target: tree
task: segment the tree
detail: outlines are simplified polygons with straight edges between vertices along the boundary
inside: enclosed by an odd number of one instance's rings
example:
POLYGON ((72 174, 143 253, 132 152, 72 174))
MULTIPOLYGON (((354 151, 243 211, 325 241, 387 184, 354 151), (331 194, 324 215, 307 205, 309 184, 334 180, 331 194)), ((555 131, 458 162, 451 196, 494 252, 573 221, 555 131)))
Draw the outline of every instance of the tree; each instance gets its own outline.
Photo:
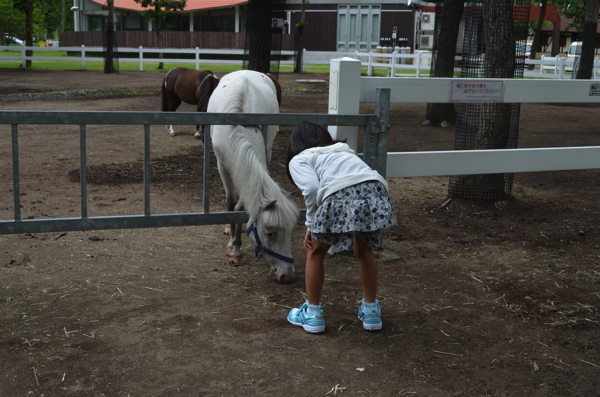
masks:
POLYGON ((74 30, 74 18, 73 13, 67 13, 65 0, 35 0, 35 12, 39 11, 39 15, 34 15, 34 36, 41 38, 53 38, 60 39, 60 34, 66 31, 70 31, 74 30))
MULTIPOLYGON (((481 18, 477 17, 467 21, 468 25, 464 34, 473 34, 475 41, 479 40, 477 36, 483 34, 483 55, 478 55, 483 58, 483 79, 496 78, 501 79, 514 78, 517 65, 515 46, 516 40, 526 37, 528 21, 518 21, 513 18, 513 0, 483 0, 482 5, 481 18)), ((516 135, 518 130, 519 104, 501 103, 485 103, 463 103, 459 105, 460 120, 457 124, 457 134, 455 138, 455 150, 466 150, 508 149, 516 146, 516 135)), ((512 174, 485 174, 483 175, 473 175, 451 176, 448 190, 452 195, 476 200, 504 200, 512 187, 512 174)), ((478 54, 477 48, 468 48, 469 55, 478 54)))
MULTIPOLYGON (((14 7, 21 10, 25 13, 25 46, 33 46, 33 20, 34 0, 15 0, 14 7)), ((31 57, 33 52, 32 50, 26 50, 26 56, 31 57)), ((31 60, 26 60, 26 67, 31 67, 31 60)))
MULTIPOLYGON (((22 36, 24 32, 22 28, 24 25, 24 14, 20 10, 16 8, 13 0, 0 0, 0 32, 8 36, 15 37, 22 36)), ((0 44, 5 44, 1 40, 0 44)), ((6 44, 9 44, 7 40, 6 44)))
POLYGON ((108 19, 105 34, 105 45, 106 49, 104 69, 104 73, 116 73, 117 71, 114 66, 113 59, 114 61, 114 42, 115 37, 114 14, 114 0, 107 0, 108 12, 108 19))
POLYGON ((60 34, 61 34, 65 32, 66 11, 66 0, 61 0, 61 15, 60 34))
POLYGON ((302 0, 300 22, 296 26, 296 31, 298 35, 299 44, 298 45, 298 54, 296 59, 296 63, 294 73, 300 73, 301 71, 302 60, 303 52, 303 37, 304 29, 307 24, 305 20, 305 6, 310 2, 307 0, 302 0))
POLYGON ((579 68, 577 72, 577 79, 591 79, 593 72, 594 53, 596 41, 598 17, 600 6, 600 0, 586 0, 586 12, 583 24, 583 35, 581 57, 579 63, 579 68))
POLYGON ((271 28, 272 14, 272 0, 251 0, 249 3, 249 13, 247 26, 246 26, 249 42, 247 46, 248 50, 248 69, 264 73, 269 73, 270 69, 270 63, 272 40, 272 32, 271 28))
MULTIPOLYGON (((441 19, 441 28, 437 40, 437 52, 435 62, 435 77, 454 77, 454 62, 460 23, 462 17, 464 6, 464 1, 454 0, 445 0, 443 3, 443 9, 441 19)), ((446 122, 454 125, 456 121, 456 109, 453 103, 434 103, 428 104, 427 113, 427 121, 430 123, 446 122)))
MULTIPOLYGON (((148 20, 154 20, 154 29, 156 33, 158 48, 163 49, 162 34, 162 24, 169 12, 183 11, 187 4, 187 0, 133 0, 146 9, 143 12, 144 17, 148 20)), ((160 61, 158 69, 164 69, 164 63, 160 61)), ((158 55, 160 59, 164 58, 162 53, 158 55)), ((269 27, 270 25, 270 19, 269 21, 269 27)))
POLYGON ((581 57, 579 63, 579 68, 577 74, 577 79, 590 79, 592 75, 594 54, 600 5, 600 0, 554 0, 554 2, 565 17, 573 19, 572 23, 566 27, 567 29, 572 26, 578 27, 582 34, 582 44, 581 57))
MULTIPOLYGON (((541 38, 542 32, 548 0, 542 0, 541 5, 539 17, 537 23, 535 27, 535 32, 534 37, 532 43, 530 54, 530 59, 535 60, 537 53, 537 48, 540 42, 541 38)), ((527 66, 529 70, 533 70, 535 66, 533 63, 527 66)))

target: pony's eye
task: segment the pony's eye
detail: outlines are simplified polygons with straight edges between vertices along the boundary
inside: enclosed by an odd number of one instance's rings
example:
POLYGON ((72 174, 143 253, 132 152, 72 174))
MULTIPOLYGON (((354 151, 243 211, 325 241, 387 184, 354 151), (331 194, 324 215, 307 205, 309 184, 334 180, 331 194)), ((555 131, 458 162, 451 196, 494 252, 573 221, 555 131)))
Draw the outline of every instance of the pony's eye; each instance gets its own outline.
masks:
POLYGON ((272 239, 276 236, 275 235, 273 232, 266 232, 265 234, 267 238, 272 239))

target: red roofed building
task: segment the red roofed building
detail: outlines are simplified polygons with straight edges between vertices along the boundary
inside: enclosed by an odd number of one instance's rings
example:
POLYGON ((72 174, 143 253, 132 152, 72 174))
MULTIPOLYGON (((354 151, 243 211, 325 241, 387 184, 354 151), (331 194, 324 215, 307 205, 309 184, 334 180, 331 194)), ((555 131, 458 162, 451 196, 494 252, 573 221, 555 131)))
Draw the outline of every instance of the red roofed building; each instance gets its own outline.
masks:
MULTIPOLYGON (((395 28, 398 46, 412 47, 415 39, 415 7, 426 3, 419 0, 399 0, 391 2, 387 0, 365 0, 343 3, 338 0, 310 0, 306 6, 305 20, 308 24, 304 34, 304 43, 307 50, 345 53, 352 53, 356 50, 366 51, 375 50, 383 38, 391 38, 395 28)), ((195 48, 243 48, 243 37, 246 30, 245 19, 248 0, 188 0, 185 11, 172 13, 166 18, 163 37, 164 48, 195 48), (201 34, 205 38, 207 32, 214 33, 209 40, 199 38, 201 34), (184 38, 183 32, 188 32, 184 38)), ((108 12, 105 0, 74 0, 72 10, 75 14, 75 32, 67 32, 60 36, 61 46, 102 46, 101 32, 106 23, 108 12)), ((156 42, 151 33, 153 29, 152 23, 142 16, 143 8, 132 0, 115 0, 115 18, 119 47, 156 47, 156 42)), ((302 0, 273 0, 273 23, 283 27, 284 35, 291 35, 293 44, 294 27, 300 22, 302 0)), ((285 47, 285 36, 283 50, 293 50, 285 47)))
MULTIPOLYGON (((308 24, 304 31, 304 45, 308 51, 338 52, 338 56, 351 55, 357 50, 364 52, 375 50, 378 45, 408 47, 413 51, 419 48, 421 33, 425 30, 422 18, 424 14, 435 15, 435 4, 419 0, 310 0, 306 6, 305 20, 308 24)), ((163 29, 164 48, 224 48, 243 49, 244 44, 246 12, 249 0, 188 0, 184 11, 168 14, 163 29)), ((101 31, 106 24, 108 13, 105 0, 72 0, 75 17, 75 32, 65 32, 60 40, 62 46, 102 46, 101 31)), ((115 18, 119 47, 157 47, 152 21, 148 21, 142 16, 143 8, 133 0, 115 0, 115 18)), ((577 31, 573 28, 564 31, 570 22, 558 13, 556 7, 547 7, 545 18, 551 24, 544 27, 542 41, 537 53, 566 53, 571 42, 577 39, 577 31)), ((272 18, 275 26, 281 26, 284 34, 282 50, 293 50, 294 27, 300 22, 302 0, 273 0, 272 18)), ((530 7, 530 21, 538 20, 540 7, 530 7)), ((600 48, 600 39, 596 47, 600 48)))

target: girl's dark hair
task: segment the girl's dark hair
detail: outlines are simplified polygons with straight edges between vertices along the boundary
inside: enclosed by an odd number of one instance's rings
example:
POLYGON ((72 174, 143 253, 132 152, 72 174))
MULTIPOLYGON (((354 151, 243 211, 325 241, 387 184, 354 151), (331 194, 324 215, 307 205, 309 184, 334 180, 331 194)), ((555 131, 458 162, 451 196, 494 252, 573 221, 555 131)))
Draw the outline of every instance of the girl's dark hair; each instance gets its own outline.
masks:
POLYGON ((314 147, 322 147, 331 145, 340 142, 333 139, 325 127, 315 122, 302 121, 295 127, 291 133, 289 142, 286 167, 287 175, 291 182, 296 186, 291 176, 289 169, 289 164, 293 158, 304 150, 314 147))

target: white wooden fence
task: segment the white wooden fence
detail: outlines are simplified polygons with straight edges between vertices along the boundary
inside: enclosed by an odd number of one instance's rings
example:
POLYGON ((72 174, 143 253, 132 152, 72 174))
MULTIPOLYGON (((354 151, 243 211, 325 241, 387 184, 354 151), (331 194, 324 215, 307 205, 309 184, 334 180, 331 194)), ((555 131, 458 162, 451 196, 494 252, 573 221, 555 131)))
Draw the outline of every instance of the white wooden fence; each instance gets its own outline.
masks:
MULTIPOLYGON (((388 77, 428 77, 431 66, 431 62, 432 56, 430 52, 418 52, 414 54, 388 53, 360 52, 356 51, 354 58, 360 60, 363 67, 367 67, 367 75, 372 76, 375 69, 386 69, 388 77), (412 73, 402 73, 408 71, 409 69, 412 73), (425 70, 427 74, 422 74, 425 70), (416 74, 412 71, 416 70, 416 74)), ((572 72, 573 68, 574 58, 558 57, 544 57, 539 60, 535 60, 525 59, 525 65, 535 65, 536 67, 533 71, 525 70, 524 75, 525 78, 561 79, 571 79, 571 75, 565 72, 572 72)), ((600 79, 600 57, 594 58, 593 79, 600 79)), ((459 62, 462 58, 458 56, 454 59, 459 62)), ((455 68, 455 71, 460 72, 461 68, 455 68)))
MULTIPOLYGON (((244 50, 220 49, 168 49, 140 48, 127 48, 119 47, 119 62, 139 63, 139 71, 144 71, 144 63, 156 63, 162 61, 157 58, 149 58, 143 54, 185 54, 194 55, 194 59, 170 58, 163 58, 162 62, 173 63, 194 64, 197 71, 200 64, 239 64, 243 56, 244 50)), ((429 77, 432 55, 425 50, 414 54, 361 52, 356 51, 353 58, 361 60, 362 67, 367 67, 367 75, 372 76, 375 69, 386 69, 388 77, 429 77)), ((86 62, 103 62, 103 58, 96 57, 105 50, 101 47, 82 47, 54 47, 0 46, 0 62, 13 60, 21 61, 21 67, 25 67, 25 60, 40 61, 80 61, 84 71, 86 67, 86 62), (79 53, 79 56, 62 57, 40 56, 26 56, 26 50, 79 53), (15 51, 17 47, 21 54, 17 56, 9 56, 1 54, 3 50, 15 51)), ((540 60, 525 60, 526 65, 532 64, 537 66, 533 71, 526 70, 523 77, 530 78, 559 79, 571 79, 571 75, 565 72, 572 72, 573 58, 543 56, 540 60)), ((294 51, 281 51, 282 59, 280 63, 284 65, 294 65, 294 51)), ((600 57, 596 57, 594 61, 593 78, 600 79, 600 57)), ((307 62, 311 52, 304 50, 302 70, 306 72, 307 62)), ((310 63, 319 64, 329 64, 330 60, 324 61, 316 60, 310 63)), ((460 61, 462 57, 455 57, 455 60, 460 61)), ((454 71, 461 71, 458 67, 454 71)))
MULTIPOLYGON (((159 62, 172 63, 187 63, 194 64, 197 71, 200 64, 240 64, 245 50, 223 49, 201 49, 197 47, 193 49, 168 49, 146 48, 140 47, 138 48, 118 48, 118 58, 119 62, 139 63, 139 70, 143 71, 144 63, 155 63, 159 62), (185 54, 194 55, 194 59, 170 58, 159 59, 145 57, 144 54, 161 54, 167 57, 171 54, 185 54), (231 59, 233 55, 236 59, 231 59)), ((86 62, 104 62, 103 57, 90 56, 90 54, 103 54, 103 47, 63 47, 30 47, 22 45, 18 47, 12 46, 0 46, 0 61, 16 60, 22 62, 21 67, 25 68, 25 60, 40 61, 81 61, 82 70, 86 70, 86 62), (26 56, 26 50, 79 53, 79 56, 62 57, 34 56, 26 56), (18 56, 7 56, 1 54, 3 50, 15 51, 17 49, 22 53, 18 56)), ((282 59, 279 64, 294 64, 294 51, 281 51, 282 59)))
MULTIPOLYGON (((330 70, 329 114, 357 114, 360 102, 375 102, 375 88, 390 88, 390 103, 500 102, 507 103, 600 103, 600 82, 588 80, 479 79, 437 78, 426 79, 412 78, 361 77, 361 62, 351 58, 332 59, 330 70), (470 99, 460 87, 464 84, 483 85, 495 91, 494 96, 474 89, 470 99)), ((577 147, 452 151, 408 152, 388 153, 385 161, 386 177, 410 177, 546 171, 600 168, 600 146, 590 147, 577 147)), ((329 132, 337 139, 347 139, 348 144, 356 150, 359 129, 355 127, 330 127, 329 132)))

